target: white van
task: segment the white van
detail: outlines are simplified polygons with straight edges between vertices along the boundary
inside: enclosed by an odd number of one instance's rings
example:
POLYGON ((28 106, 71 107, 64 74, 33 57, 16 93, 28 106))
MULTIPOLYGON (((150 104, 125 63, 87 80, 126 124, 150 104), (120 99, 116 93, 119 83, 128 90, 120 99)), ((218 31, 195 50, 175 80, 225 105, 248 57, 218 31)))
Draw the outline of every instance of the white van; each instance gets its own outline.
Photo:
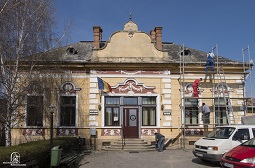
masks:
POLYGON ((226 126, 219 126, 217 127, 205 137, 201 138, 197 141, 195 142, 193 152, 194 155, 202 160, 215 161, 215 162, 220 161, 221 158, 223 154, 227 152, 231 149, 252 138, 255 136, 255 125, 230 125, 226 126))

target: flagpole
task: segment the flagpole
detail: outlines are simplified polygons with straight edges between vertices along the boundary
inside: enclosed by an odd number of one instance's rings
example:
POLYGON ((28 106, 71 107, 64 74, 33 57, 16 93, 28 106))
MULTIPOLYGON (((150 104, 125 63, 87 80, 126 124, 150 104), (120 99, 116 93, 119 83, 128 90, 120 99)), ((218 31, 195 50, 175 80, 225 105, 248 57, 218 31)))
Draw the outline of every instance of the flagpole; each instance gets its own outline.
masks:
POLYGON ((100 100, 99 98, 100 102, 101 103, 102 90, 99 90, 99 94, 100 100))

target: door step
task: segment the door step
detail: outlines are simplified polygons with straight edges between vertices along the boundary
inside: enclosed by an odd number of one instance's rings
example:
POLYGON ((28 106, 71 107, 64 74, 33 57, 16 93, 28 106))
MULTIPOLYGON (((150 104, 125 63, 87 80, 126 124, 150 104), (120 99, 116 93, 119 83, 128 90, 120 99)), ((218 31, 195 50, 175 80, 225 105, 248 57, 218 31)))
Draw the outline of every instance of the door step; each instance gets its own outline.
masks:
POLYGON ((111 146, 103 146, 102 150, 112 151, 116 151, 121 150, 132 152, 147 151, 155 151, 155 145, 152 145, 151 142, 148 142, 142 139, 126 139, 122 141, 122 139, 118 139, 120 140, 113 141, 110 145, 111 146))

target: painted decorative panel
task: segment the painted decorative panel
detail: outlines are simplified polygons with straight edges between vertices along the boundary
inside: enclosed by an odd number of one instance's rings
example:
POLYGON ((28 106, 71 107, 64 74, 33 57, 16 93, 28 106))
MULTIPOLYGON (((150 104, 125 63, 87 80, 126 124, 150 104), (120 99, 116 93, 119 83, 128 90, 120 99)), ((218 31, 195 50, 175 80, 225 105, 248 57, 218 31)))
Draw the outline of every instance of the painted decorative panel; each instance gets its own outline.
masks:
POLYGON ((28 136, 40 136, 45 134, 45 130, 41 128, 35 129, 37 128, 32 128, 34 129, 24 129, 23 134, 23 135, 28 136))
POLYGON ((154 136, 154 135, 157 131, 159 134, 159 130, 157 129, 141 129, 141 135, 144 136, 154 136))
POLYGON ((115 86, 112 87, 112 90, 116 93, 128 93, 129 91, 133 91, 135 93, 149 93, 147 92, 155 93, 154 91, 155 87, 151 86, 147 86, 143 83, 139 83, 139 82, 133 79, 127 79, 122 83, 120 83, 115 86))
POLYGON ((78 135, 78 130, 75 128, 58 128, 57 131, 56 135, 59 136, 74 136, 78 135))
POLYGON ((121 130, 119 129, 103 129, 102 132, 102 136, 121 136, 121 130))
POLYGON ((201 129, 186 129, 185 131, 185 135, 188 136, 192 136, 203 135, 203 130, 201 129))

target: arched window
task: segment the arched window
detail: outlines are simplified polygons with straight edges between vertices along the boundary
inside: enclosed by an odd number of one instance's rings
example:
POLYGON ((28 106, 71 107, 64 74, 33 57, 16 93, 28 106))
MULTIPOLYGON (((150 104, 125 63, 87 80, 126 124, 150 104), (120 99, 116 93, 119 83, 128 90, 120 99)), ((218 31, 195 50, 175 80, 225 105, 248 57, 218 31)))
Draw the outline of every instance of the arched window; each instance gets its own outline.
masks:
POLYGON ((192 83, 187 83, 184 90, 185 97, 184 101, 185 111, 185 124, 190 125, 197 125, 198 123, 198 116, 199 112, 198 105, 198 99, 194 98, 193 97, 193 90, 192 83))
POLYGON ((229 104, 228 100, 229 99, 225 98, 229 96, 229 91, 228 87, 226 83, 218 83, 214 92, 215 96, 214 102, 215 108, 215 123, 220 125, 223 124, 227 124, 226 106, 229 104))
POLYGON ((74 84, 71 82, 65 82, 65 83, 61 85, 60 89, 59 102, 60 108, 59 119, 60 119, 59 124, 61 126, 76 126, 77 124, 77 108, 78 110, 77 103, 77 91, 81 90, 79 89, 81 88, 76 88, 74 84))
POLYGON ((27 93, 28 91, 26 102, 27 102, 26 113, 26 125, 29 126, 38 126, 42 127, 43 125, 43 89, 42 85, 38 82, 31 82, 27 89, 27 93))

